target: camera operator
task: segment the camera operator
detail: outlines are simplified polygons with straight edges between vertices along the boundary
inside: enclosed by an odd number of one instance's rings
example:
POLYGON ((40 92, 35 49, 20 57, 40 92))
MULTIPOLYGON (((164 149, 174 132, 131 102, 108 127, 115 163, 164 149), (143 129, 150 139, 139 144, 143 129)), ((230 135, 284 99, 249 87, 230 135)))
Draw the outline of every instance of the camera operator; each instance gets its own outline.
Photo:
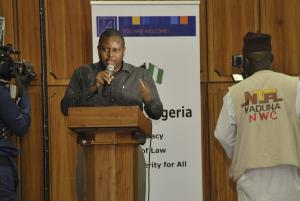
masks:
POLYGON ((16 164, 16 158, 18 154, 18 150, 12 141, 13 134, 20 136, 24 136, 30 124, 30 107, 29 98, 24 87, 20 96, 15 99, 11 96, 11 92, 12 86, 10 82, 12 78, 17 76, 13 74, 14 70, 15 63, 13 60, 5 50, 4 46, 0 47, 0 201, 19 201, 17 188, 18 182, 18 178, 16 164))

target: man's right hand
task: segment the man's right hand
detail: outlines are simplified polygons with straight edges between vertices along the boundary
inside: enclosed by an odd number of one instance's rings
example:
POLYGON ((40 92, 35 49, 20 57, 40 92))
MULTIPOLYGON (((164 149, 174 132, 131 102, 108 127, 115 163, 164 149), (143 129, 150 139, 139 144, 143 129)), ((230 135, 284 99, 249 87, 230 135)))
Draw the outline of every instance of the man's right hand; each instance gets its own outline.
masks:
POLYGON ((114 77, 110 75, 108 71, 99 71, 101 72, 97 73, 95 80, 95 84, 91 87, 91 90, 94 92, 100 87, 104 85, 104 84, 106 81, 109 85, 114 77))

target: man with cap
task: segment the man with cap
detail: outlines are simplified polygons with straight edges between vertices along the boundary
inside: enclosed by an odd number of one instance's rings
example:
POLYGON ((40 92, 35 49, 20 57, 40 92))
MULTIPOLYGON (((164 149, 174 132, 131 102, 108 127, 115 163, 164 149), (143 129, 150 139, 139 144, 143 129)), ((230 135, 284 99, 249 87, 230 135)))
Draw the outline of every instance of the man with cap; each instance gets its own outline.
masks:
POLYGON ((247 78, 234 86, 230 87, 223 100, 223 106, 220 113, 215 131, 215 136, 222 146, 230 159, 232 159, 229 175, 236 183, 237 192, 239 201, 300 201, 300 180, 299 176, 300 156, 300 83, 298 78, 271 71, 273 58, 271 47, 271 35, 265 34, 248 32, 244 37, 243 56, 243 66, 244 74, 247 78))

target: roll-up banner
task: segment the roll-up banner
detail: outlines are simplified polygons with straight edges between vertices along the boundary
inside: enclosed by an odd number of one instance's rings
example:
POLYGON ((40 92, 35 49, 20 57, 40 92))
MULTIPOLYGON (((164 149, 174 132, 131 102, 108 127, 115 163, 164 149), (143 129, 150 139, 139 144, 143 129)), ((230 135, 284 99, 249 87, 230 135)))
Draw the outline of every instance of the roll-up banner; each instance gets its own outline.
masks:
POLYGON ((147 170, 150 169, 150 201, 202 201, 202 169, 201 146, 201 127, 200 80, 200 36, 199 1, 91 1, 93 38, 93 58, 95 63, 99 60, 97 50, 98 38, 106 28, 116 28, 124 35, 126 46, 124 61, 137 66, 143 65, 152 74, 164 106, 163 116, 157 121, 153 120, 152 147, 149 147, 149 139, 143 147, 147 165, 147 170), (150 163, 147 157, 151 154, 150 163))

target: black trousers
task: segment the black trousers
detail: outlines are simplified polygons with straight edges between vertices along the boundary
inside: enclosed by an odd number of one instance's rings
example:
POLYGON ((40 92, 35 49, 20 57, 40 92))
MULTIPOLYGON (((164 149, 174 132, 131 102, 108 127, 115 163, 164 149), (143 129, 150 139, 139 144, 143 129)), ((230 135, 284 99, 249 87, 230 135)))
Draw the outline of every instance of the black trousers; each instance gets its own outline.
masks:
POLYGON ((0 156, 0 201, 19 201, 17 187, 18 180, 17 178, 15 162, 10 158, 8 157, 0 156))

